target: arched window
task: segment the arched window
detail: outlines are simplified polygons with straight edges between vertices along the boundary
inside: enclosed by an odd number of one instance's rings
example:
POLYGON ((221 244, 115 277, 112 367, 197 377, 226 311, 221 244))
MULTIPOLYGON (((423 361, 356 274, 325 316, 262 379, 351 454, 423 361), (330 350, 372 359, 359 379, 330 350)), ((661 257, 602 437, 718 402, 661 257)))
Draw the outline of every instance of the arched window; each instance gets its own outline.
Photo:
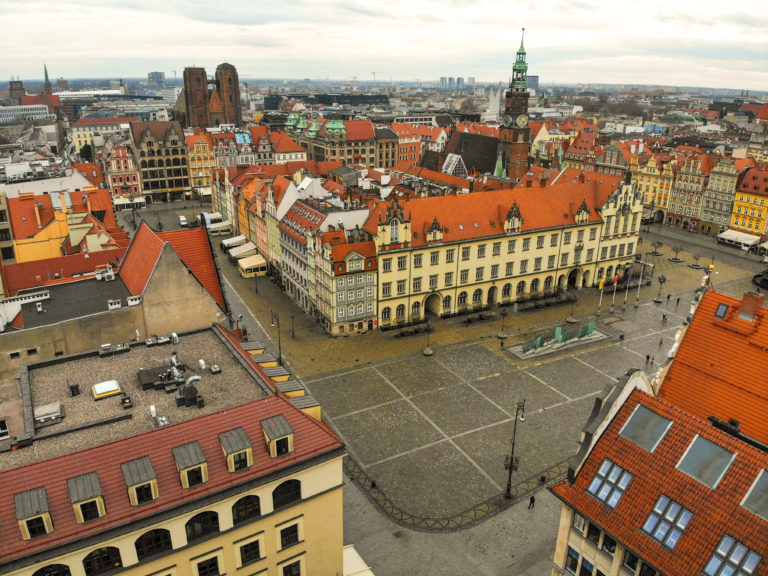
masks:
POLYGON ((502 293, 502 298, 508 298, 511 294, 511 284, 508 283, 503 286, 502 293))
POLYGON ((235 526, 250 519, 260 517, 260 501, 257 496, 249 495, 238 500, 232 507, 233 522, 235 526))
POLYGON ((531 283, 531 288, 530 288, 532 292, 537 292, 539 288, 539 283, 540 283, 538 278, 534 279, 533 279, 531 283))
POLYGON ((417 317, 420 313, 420 303, 417 301, 412 304, 412 315, 417 317))
POLYGON ((399 319, 404 318, 405 314, 405 307, 403 304, 399 304, 396 310, 396 318, 399 319))
POLYGON ((166 551, 172 550, 172 546, 170 532, 164 529, 156 529, 145 533, 136 540, 135 547, 138 559, 140 561, 166 551))
POLYGON ((43 567, 34 572, 32 576, 71 576, 70 568, 66 565, 60 564, 52 564, 43 567))
POLYGON ((119 549, 115 547, 105 547, 94 550, 83 559, 83 565, 86 576, 94 576, 111 572, 118 568, 122 567, 122 562, 119 549))
POLYGON ((448 310, 450 310, 451 304, 451 297, 450 295, 443 297, 443 309, 448 310))
POLYGON ((466 305, 467 301, 467 292, 463 291, 458 295, 457 304, 460 306, 466 305))
POLYGON ((390 242, 395 243, 399 242, 399 223, 397 219, 393 219, 390 224, 390 242))
POLYGON ((198 514, 193 517, 186 523, 185 528, 188 543, 198 540, 205 537, 210 534, 219 533, 219 528, 218 513, 211 511, 207 511, 198 514))
POLYGON ((480 303, 482 300, 482 290, 480 289, 476 289, 473 293, 472 299, 473 303, 480 303))
MULTIPOLYGON (((146 160, 142 160, 141 163, 141 167, 142 169, 146 169, 148 166, 147 162, 146 160)), ((143 156, 143 151, 142 154, 143 156)))
POLYGON ((525 293, 525 288, 526 286, 525 281, 521 281, 517 284, 516 293, 516 294, 520 295, 525 293))
POLYGON ((275 510, 299 501, 301 500, 301 484, 299 480, 292 479, 282 483, 272 492, 273 506, 275 510))
POLYGON ((599 280, 603 278, 604 272, 603 268, 598 269, 597 278, 599 280))
POLYGON ((389 321, 391 317, 391 308, 389 307, 385 307, 382 311, 382 321, 389 321))
POLYGON ((611 281, 612 281, 613 277, 613 267, 611 266, 609 266, 606 271, 606 282, 611 281))
POLYGON ((544 289, 547 290, 552 290, 553 278, 552 276, 548 276, 545 280, 544 285, 544 289))

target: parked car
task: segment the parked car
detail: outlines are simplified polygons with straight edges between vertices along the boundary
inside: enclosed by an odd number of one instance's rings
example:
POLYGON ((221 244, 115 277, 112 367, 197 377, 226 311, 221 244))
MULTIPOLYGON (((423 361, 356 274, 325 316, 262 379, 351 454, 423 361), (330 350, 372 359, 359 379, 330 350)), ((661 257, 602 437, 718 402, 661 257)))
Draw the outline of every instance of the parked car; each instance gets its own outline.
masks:
POLYGON ((188 223, 186 218, 184 215, 180 215, 179 218, 179 225, 182 227, 187 227, 188 225, 188 223))
POLYGON ((762 274, 758 274, 753 276, 752 280, 753 284, 757 285, 758 287, 768 289, 768 276, 762 274))

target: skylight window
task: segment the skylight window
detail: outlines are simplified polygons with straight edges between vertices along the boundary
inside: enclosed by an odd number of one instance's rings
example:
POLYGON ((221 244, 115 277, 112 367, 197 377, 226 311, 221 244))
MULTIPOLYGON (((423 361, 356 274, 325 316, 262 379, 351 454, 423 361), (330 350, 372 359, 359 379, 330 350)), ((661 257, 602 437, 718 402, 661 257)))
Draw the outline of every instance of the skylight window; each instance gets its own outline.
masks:
POLYGON ((715 313, 715 316, 721 319, 724 319, 729 307, 728 305, 720 303, 718 306, 715 313))
POLYGON ((617 505, 621 497, 624 493, 633 477, 633 475, 606 458, 600 466, 587 490, 589 493, 602 502, 613 508, 617 505))
POLYGON ((648 409, 644 405, 638 404, 634 411, 619 433, 619 435, 625 438, 640 447, 651 453, 655 450, 673 422, 648 409))
POLYGON ((761 470, 752 486, 748 492, 742 504, 743 507, 768 522, 768 472, 765 470, 761 470))
POLYGON ((724 475, 733 459, 735 454, 716 444, 697 435, 686 451, 677 466, 679 470, 708 487, 714 489, 724 475))
POLYGON ((702 572, 708 576, 748 576, 754 574, 758 565, 761 560, 761 556, 736 540, 729 535, 725 535, 702 572))
POLYGON ((683 532, 687 528, 693 513, 665 495, 661 495, 642 528, 645 533, 658 542, 670 549, 674 549, 683 532))

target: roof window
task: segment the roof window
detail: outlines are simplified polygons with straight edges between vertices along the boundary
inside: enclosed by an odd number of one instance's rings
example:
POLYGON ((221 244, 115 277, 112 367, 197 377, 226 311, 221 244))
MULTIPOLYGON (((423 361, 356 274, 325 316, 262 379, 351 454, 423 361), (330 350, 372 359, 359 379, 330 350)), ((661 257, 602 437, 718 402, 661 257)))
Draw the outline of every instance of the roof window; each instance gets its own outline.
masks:
POLYGON ((694 439, 677 465, 678 469, 711 489, 715 488, 727 470, 735 456, 735 454, 716 444, 698 435, 694 439))
POLYGON ((600 466, 587 490, 593 496, 610 507, 615 508, 628 486, 633 477, 633 475, 608 459, 605 459, 600 466))
POLYGON ((757 567, 761 560, 761 556, 733 538, 726 533, 702 572, 708 576, 748 576, 755 573, 757 567))
POLYGON ((121 468, 128 490, 129 500, 132 506, 137 506, 142 505, 153 501, 158 498, 159 494, 156 475, 149 457, 145 456, 128 462, 122 463, 121 468))
POLYGON ((743 501, 741 505, 746 509, 768 522, 768 472, 763 469, 758 475, 743 501))
POLYGON ((718 306, 715 313, 715 317, 717 317, 721 319, 724 319, 727 312, 729 308, 729 306, 721 303, 718 306))
POLYGON ((618 435, 623 437, 652 454, 673 422, 661 416, 642 405, 638 404, 630 417, 624 425, 618 435))
POLYGON ((68 479, 67 484, 76 519, 79 524, 100 518, 106 514, 103 496, 97 472, 92 472, 77 477, 68 479))
POLYGON ((240 427, 218 435, 225 454, 227 463, 227 467, 230 472, 235 472, 246 469, 253 465, 253 454, 251 442, 243 428, 240 427))
POLYGON ((203 484, 208 481, 207 465, 207 461, 199 442, 195 441, 184 445, 172 448, 172 452, 180 475, 180 480, 183 488, 191 488, 203 484))
POLYGON ((687 527, 692 517, 693 513, 665 495, 661 495, 642 528, 645 533, 658 542, 671 550, 674 549, 683 532, 687 527))
POLYGON ((262 421, 261 424, 264 435, 269 447, 270 456, 274 458, 288 454, 294 451, 294 435, 291 427, 284 415, 278 415, 262 421))
POLYGON ((40 487, 14 495, 14 500, 17 520, 24 540, 28 540, 49 534, 53 531, 53 527, 48 504, 46 491, 44 487, 40 487))

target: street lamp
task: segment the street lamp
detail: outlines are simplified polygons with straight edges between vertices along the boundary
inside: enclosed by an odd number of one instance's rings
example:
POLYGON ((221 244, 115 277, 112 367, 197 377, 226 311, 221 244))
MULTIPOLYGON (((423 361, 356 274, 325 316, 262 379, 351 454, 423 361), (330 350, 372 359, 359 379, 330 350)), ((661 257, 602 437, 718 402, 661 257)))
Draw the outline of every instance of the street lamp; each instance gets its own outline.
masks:
POLYGON ((505 330, 505 319, 508 314, 507 307, 503 306, 499 306, 499 313, 502 319, 501 324, 501 329, 497 336, 501 340, 507 339, 508 335, 505 330))
POLYGON ((428 320, 426 324, 427 341, 426 348, 421 352, 425 356, 433 356, 433 351, 430 346, 430 335, 432 327, 431 322, 428 320))
POLYGON ((291 313, 291 332, 292 338, 296 339, 295 338, 294 319, 294 313, 291 313))
POLYGON ((272 314, 271 327, 277 327, 278 337, 278 364, 282 365, 281 339, 280 326, 280 322, 279 315, 273 311, 272 314))
POLYGON ((655 303, 660 303, 662 302, 661 295, 663 285, 666 281, 666 277, 662 274, 660 274, 657 278, 657 280, 659 284, 659 291, 657 296, 654 300, 655 303))
POLYGON ((508 477, 505 494, 505 499, 511 499, 512 497, 511 491, 512 485, 512 472, 517 470, 519 467, 519 457, 515 457, 516 432, 518 417, 519 417, 520 422, 525 422, 525 399, 517 402, 511 442, 511 454, 505 458, 505 467, 508 471, 508 477))
POLYGON ((572 291, 567 293, 567 298, 571 303, 570 309, 570 313, 566 320, 567 323, 575 323, 576 321, 574 314, 574 308, 578 299, 578 295, 572 291))

